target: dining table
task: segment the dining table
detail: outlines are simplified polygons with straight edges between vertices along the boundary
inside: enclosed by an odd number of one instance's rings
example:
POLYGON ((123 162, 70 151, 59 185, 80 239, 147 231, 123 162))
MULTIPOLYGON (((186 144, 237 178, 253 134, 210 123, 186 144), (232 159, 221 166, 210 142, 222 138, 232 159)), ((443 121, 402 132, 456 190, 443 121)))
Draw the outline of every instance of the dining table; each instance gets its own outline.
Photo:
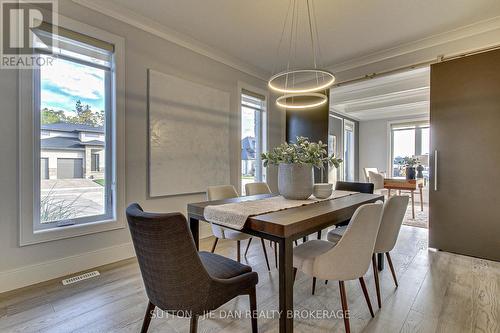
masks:
MULTIPOLYGON (((248 217, 242 229, 238 231, 278 243, 279 253, 279 263, 278 267, 279 273, 279 333, 293 333, 294 314, 293 309, 293 251, 294 241, 319 232, 331 226, 350 220, 357 208, 365 204, 384 201, 384 196, 377 194, 353 193, 349 195, 302 206, 276 211, 248 217)), ((188 204, 187 211, 191 231, 197 248, 199 248, 199 227, 200 221, 204 221, 204 211, 207 206, 241 202, 252 200, 257 200, 275 196, 277 194, 264 194, 262 195, 246 196, 214 201, 207 201, 188 204)))

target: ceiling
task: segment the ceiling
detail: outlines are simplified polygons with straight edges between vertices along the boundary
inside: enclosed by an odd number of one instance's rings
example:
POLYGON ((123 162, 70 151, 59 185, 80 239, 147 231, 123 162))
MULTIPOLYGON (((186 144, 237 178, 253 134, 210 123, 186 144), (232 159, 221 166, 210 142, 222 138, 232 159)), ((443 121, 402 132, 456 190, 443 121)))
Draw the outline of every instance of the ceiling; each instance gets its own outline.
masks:
POLYGON ((404 117, 413 117, 417 118, 429 116, 430 84, 430 71, 429 67, 425 67, 391 75, 379 77, 344 86, 331 89, 331 102, 330 107, 332 111, 340 113, 361 121, 368 120, 397 118, 404 117))
MULTIPOLYGON (((366 55, 446 32, 500 15, 500 0, 379 0, 375 1, 351 0, 314 0, 321 44, 322 64, 329 67, 366 55)), ((276 70, 276 53, 289 0, 204 0, 148 0, 146 5, 144 1, 130 0, 74 0, 83 3, 99 3, 103 8, 112 6, 114 11, 123 11, 169 29, 169 30, 208 46, 269 74, 276 70)), ((299 43, 297 61, 298 65, 308 65, 310 60, 310 46, 299 43)), ((301 26, 305 26, 306 11, 304 5, 301 12, 302 22, 301 26)), ((307 32, 304 28, 302 36, 307 32)))

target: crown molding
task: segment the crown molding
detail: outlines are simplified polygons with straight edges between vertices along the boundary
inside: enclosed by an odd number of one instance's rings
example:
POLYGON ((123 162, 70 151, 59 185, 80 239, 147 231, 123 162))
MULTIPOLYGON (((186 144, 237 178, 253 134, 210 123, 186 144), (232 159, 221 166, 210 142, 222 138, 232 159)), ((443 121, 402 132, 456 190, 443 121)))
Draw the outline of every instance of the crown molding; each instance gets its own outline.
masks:
POLYGON ((211 47, 195 39, 167 27, 163 25, 127 9, 115 5, 110 2, 106 2, 97 0, 71 0, 77 4, 113 18, 168 41, 176 44, 187 49, 247 74, 267 82, 269 74, 265 71, 227 54, 211 47))
MULTIPOLYGON (((326 66, 334 73, 338 73, 354 69, 387 60, 443 45, 466 38, 472 37, 500 29, 500 16, 495 17, 455 29, 418 40, 406 43, 387 49, 382 50, 343 62, 326 66)), ((468 51, 472 50, 462 50, 459 52, 468 51)), ((436 58, 439 56, 436 53, 436 58)))

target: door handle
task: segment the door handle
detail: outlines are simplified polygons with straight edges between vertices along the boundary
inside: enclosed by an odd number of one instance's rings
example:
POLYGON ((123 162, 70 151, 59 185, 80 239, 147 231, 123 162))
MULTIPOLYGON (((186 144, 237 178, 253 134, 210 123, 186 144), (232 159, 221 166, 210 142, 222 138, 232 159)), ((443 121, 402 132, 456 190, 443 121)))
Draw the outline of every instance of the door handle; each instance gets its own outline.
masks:
POLYGON ((438 191, 438 150, 435 150, 434 153, 434 191, 438 191))

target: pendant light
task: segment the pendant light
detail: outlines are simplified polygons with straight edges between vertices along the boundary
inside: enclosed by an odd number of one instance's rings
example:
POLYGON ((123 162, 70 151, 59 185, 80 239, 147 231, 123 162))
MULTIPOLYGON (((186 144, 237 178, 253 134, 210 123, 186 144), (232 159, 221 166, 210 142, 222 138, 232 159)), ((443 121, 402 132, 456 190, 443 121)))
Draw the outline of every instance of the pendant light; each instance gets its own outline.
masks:
POLYGON ((277 61, 279 61, 280 56, 285 39, 288 39, 286 47, 287 56, 286 63, 281 65, 284 69, 272 75, 268 82, 268 87, 275 92, 284 94, 276 99, 276 104, 280 107, 290 109, 305 109, 317 107, 324 104, 328 101, 325 91, 335 83, 335 77, 331 72, 319 68, 319 63, 321 52, 319 44, 319 36, 315 14, 313 0, 290 0, 277 50, 277 61), (301 14, 300 16, 301 6, 304 2, 306 8, 308 25, 306 27, 309 38, 311 53, 308 57, 309 67, 294 67, 298 61, 297 56, 298 39, 301 14))

